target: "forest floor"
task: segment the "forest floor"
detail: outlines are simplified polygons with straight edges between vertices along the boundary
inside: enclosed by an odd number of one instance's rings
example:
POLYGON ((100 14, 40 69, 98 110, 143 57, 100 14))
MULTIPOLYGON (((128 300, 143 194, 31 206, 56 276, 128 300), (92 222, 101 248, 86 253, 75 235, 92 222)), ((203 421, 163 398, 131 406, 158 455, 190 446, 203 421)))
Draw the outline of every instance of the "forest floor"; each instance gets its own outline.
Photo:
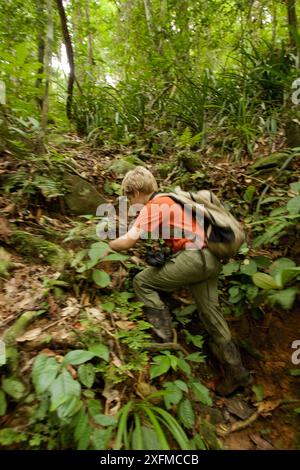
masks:
MULTIPOLYGON (((294 412, 294 408, 299 407, 300 399, 299 377, 294 377, 288 373, 293 367, 291 360, 292 350, 291 345, 294 340, 299 339, 299 304, 290 312, 282 312, 269 308, 263 320, 259 322, 253 318, 250 311, 239 317, 229 316, 228 321, 235 337, 241 346, 242 356, 254 379, 253 386, 229 398, 220 398, 214 392, 216 381, 216 369, 208 354, 207 362, 198 366, 199 379, 210 389, 213 399, 213 407, 198 404, 199 414, 206 422, 213 425, 222 448, 239 450, 290 449, 300 448, 300 416, 294 412), (251 348, 242 346, 250 343, 251 348)), ((2 196, 0 201, 0 205, 5 214, 5 221, 2 217, 0 228, 3 238, 8 237, 6 248, 10 253, 13 267, 10 277, 0 281, 0 332, 5 331, 23 311, 39 310, 46 297, 49 309, 34 321, 26 332, 17 338, 18 347, 22 353, 21 372, 24 377, 30 369, 37 350, 50 356, 63 354, 68 345, 70 330, 84 332, 84 327, 80 321, 80 310, 83 306, 92 316, 99 307, 92 294, 86 291, 80 292, 79 296, 71 292, 63 302, 56 299, 45 283, 45 279, 54 279, 58 271, 49 265, 27 261, 10 246, 7 221, 18 223, 23 229, 31 231, 34 226, 41 227, 47 222, 54 230, 67 235, 74 220, 69 215, 49 212, 48 208, 38 207, 29 214, 13 213, 11 202, 7 196, 2 196), (39 337, 51 334, 53 347, 40 344, 39 337)), ((73 136, 67 136, 79 142, 74 148, 65 148, 61 151, 68 156, 76 167, 77 172, 91 182, 105 198, 113 202, 116 196, 109 197, 102 190, 104 183, 112 177, 105 167, 113 158, 131 153, 131 149, 121 149, 108 148, 106 152, 94 149, 73 136)), ((245 164, 233 168, 229 162, 225 160, 211 165, 215 186, 227 184, 228 190, 245 179, 244 170, 245 164)), ((115 290, 121 288, 127 276, 126 269, 117 263, 112 263, 108 266, 115 290)), ((180 305, 180 298, 187 304, 192 301, 188 293, 184 290, 175 294, 172 301, 180 305)), ((211 448, 216 448, 218 445, 209 425, 206 432, 206 440, 211 448)), ((0 427, 15 425, 15 419, 12 414, 6 414, 0 421, 0 427)), ((193 322, 193 334, 197 333, 198 323, 193 322)), ((178 337, 179 344, 183 340, 179 332, 178 337)), ((139 256, 138 248, 133 255, 139 256)), ((146 165, 151 169, 151 160, 146 165)))

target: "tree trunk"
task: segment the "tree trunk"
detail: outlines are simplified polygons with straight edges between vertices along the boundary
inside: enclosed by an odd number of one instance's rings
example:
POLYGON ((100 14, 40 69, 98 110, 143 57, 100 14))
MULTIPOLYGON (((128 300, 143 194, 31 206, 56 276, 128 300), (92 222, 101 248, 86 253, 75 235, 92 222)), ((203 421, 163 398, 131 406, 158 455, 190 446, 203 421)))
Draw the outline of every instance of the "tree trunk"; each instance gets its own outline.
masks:
POLYGON ((144 4, 145 15, 148 29, 149 34, 154 40, 154 36, 155 34, 153 20, 152 16, 152 12, 151 1, 149 0, 143 0, 144 4))
POLYGON ((42 79, 42 75, 44 72, 44 64, 45 42, 45 6, 44 1, 36 0, 36 8, 38 23, 37 27, 38 31, 38 61, 40 64, 38 71, 38 76, 36 80, 35 85, 37 89, 37 95, 36 99, 38 107, 41 113, 43 105, 43 100, 41 94, 42 79))
POLYGON ((44 142, 47 129, 47 124, 49 104, 49 90, 51 70, 52 47, 53 39, 53 29, 52 6, 52 0, 46 0, 47 18, 47 23, 46 36, 43 42, 43 50, 42 52, 44 57, 43 66, 43 70, 45 77, 44 93, 41 99, 41 130, 39 136, 38 143, 38 147, 37 151, 41 154, 45 151, 44 142))
POLYGON ((58 10, 61 22, 63 37, 69 64, 70 69, 68 81, 67 96, 66 109, 66 113, 69 120, 71 120, 72 116, 72 111, 73 91, 75 79, 75 71, 74 54, 71 39, 68 28, 66 15, 62 0, 56 0, 58 10))
POLYGON ((287 7, 288 25, 289 33, 290 45, 293 51, 299 51, 298 40, 297 17, 296 8, 296 0, 286 0, 287 7))
POLYGON ((90 71, 92 74, 93 66, 95 63, 93 56, 93 43, 92 36, 90 28, 90 21, 89 4, 88 0, 85 0, 85 13, 87 28, 88 48, 88 60, 90 71))

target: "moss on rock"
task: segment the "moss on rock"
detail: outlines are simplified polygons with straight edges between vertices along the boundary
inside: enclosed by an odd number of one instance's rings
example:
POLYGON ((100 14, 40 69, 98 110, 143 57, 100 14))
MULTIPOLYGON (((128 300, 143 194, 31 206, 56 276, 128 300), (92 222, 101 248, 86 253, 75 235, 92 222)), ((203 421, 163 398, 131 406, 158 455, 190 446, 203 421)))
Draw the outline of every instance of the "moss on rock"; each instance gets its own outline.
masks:
POLYGON ((68 261, 68 253, 64 249, 53 243, 43 239, 38 236, 32 234, 21 230, 15 230, 11 236, 11 240, 16 250, 29 259, 36 261, 37 259, 46 262, 52 266, 58 269, 62 269, 68 261))

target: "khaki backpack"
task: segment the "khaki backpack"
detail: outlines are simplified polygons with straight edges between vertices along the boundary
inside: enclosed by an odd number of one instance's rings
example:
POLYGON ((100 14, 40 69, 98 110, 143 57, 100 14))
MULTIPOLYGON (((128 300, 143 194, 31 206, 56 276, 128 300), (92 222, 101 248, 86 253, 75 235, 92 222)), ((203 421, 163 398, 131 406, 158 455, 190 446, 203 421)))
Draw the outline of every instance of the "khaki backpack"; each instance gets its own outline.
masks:
POLYGON ((176 202, 186 207, 190 208, 192 212, 199 211, 204 211, 204 225, 207 241, 207 247, 218 259, 227 259, 235 256, 245 239, 245 232, 241 225, 227 209, 223 206, 218 197, 208 190, 201 190, 197 192, 189 192, 183 191, 180 187, 176 187, 173 193, 160 193, 155 196, 167 196, 171 198, 176 202))

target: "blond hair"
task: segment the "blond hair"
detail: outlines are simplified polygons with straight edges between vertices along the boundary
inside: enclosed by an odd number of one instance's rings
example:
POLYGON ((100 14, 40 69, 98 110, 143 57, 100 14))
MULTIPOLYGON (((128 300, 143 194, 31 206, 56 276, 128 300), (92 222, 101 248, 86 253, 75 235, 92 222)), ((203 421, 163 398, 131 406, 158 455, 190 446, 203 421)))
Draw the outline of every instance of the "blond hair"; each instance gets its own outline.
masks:
POLYGON ((158 186, 156 181, 152 173, 148 170, 142 166, 138 166, 133 169, 127 172, 122 182, 121 189, 123 195, 132 195, 138 192, 146 194, 150 194, 158 190, 158 186))

